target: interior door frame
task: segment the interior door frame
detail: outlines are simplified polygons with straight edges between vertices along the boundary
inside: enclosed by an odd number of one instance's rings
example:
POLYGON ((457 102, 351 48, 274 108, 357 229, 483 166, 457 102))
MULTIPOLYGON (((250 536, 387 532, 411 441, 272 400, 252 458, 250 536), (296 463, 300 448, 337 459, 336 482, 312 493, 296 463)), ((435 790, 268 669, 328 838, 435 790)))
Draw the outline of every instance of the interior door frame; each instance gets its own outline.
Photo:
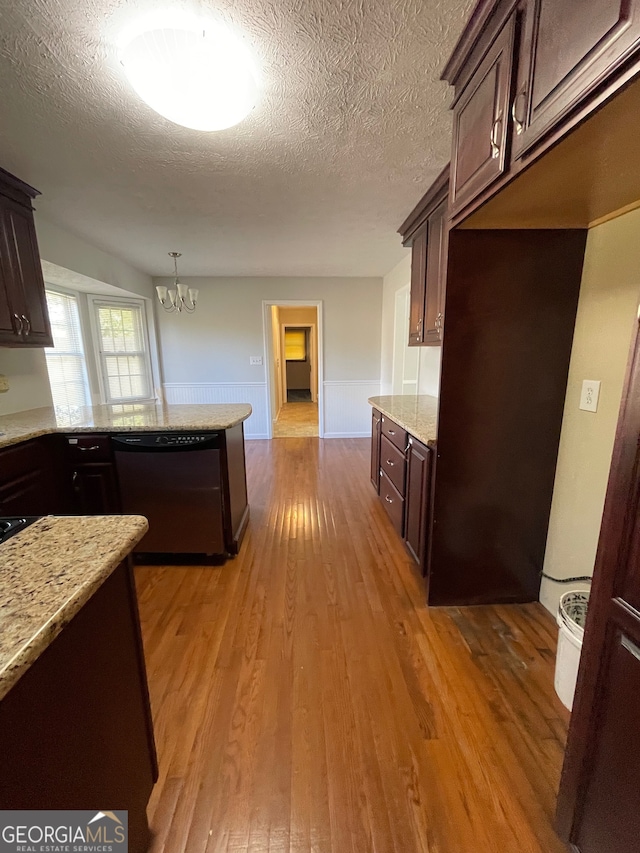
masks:
POLYGON ((418 395, 420 379, 420 348, 414 346, 410 347, 408 343, 407 331, 410 321, 410 282, 397 289, 394 295, 394 309, 391 384, 391 394, 405 394, 405 385, 410 384, 415 385, 414 393, 418 395), (407 355, 416 360, 415 380, 407 380, 407 355), (406 311, 403 310, 402 323, 402 333, 399 333, 398 310, 400 300, 404 300, 406 311), (401 376, 401 390, 396 392, 396 373, 399 369, 401 376))
MULTIPOLYGON (((287 329, 303 329, 308 331, 308 354, 310 369, 310 389, 312 396, 312 402, 317 403, 317 386, 317 376, 314 378, 314 364, 317 359, 315 349, 317 336, 315 333, 316 323, 281 323, 280 326, 282 338, 281 345, 281 352, 285 353, 285 333, 287 329), (315 391, 315 400, 314 397, 314 389, 315 391)), ((287 383, 286 368, 287 361, 286 358, 281 358, 281 371, 284 390, 288 391, 287 383)))
POLYGON ((317 378, 318 426, 318 434, 320 438, 324 438, 324 423, 323 348, 324 335, 323 330, 323 300, 268 299, 262 301, 263 309, 263 329, 264 347, 267 363, 265 373, 266 378, 267 420, 267 439, 273 439, 273 417, 272 392, 276 381, 273 349, 272 342, 272 306, 288 308, 301 307, 316 307, 317 378))

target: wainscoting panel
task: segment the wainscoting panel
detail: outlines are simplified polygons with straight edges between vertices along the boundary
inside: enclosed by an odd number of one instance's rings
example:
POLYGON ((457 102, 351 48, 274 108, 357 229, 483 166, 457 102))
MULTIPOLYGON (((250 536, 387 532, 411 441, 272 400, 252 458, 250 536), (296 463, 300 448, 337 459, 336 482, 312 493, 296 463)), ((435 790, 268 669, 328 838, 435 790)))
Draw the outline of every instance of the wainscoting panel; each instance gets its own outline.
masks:
POLYGON ((369 437, 371 432, 371 408, 367 401, 369 397, 380 395, 380 380, 351 380, 349 381, 327 381, 323 382, 324 396, 324 438, 369 437))
POLYGON ((163 387, 166 403, 171 404, 243 403, 249 403, 252 407, 252 414, 244 423, 245 438, 250 439, 264 439, 268 437, 267 426, 267 388, 266 383, 165 383, 163 387))

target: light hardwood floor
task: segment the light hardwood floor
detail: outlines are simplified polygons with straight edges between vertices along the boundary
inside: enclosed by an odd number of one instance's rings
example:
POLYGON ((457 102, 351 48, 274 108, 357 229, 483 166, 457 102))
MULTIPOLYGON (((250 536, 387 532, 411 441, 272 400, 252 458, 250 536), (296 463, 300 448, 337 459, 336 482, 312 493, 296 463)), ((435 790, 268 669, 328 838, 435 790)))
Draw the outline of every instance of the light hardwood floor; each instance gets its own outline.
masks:
POLYGON ((389 523, 369 481, 369 441, 301 439, 247 442, 251 523, 239 556, 222 567, 138 567, 136 571, 161 774, 148 808, 156 853, 312 853, 559 853, 565 849, 553 833, 552 818, 568 717, 552 690, 556 627, 541 605, 430 609, 424 607, 422 581, 389 523))

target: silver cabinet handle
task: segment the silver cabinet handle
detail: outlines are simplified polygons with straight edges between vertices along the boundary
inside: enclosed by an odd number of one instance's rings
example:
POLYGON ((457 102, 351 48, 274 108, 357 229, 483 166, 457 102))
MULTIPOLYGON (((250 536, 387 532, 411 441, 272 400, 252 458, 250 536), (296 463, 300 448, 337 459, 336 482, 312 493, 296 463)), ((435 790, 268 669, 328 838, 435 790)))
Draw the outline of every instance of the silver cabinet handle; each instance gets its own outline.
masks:
POLYGON ((100 445, 91 445, 93 446, 88 446, 86 447, 82 446, 78 446, 78 450, 82 452, 94 451, 100 449, 100 445))
POLYGON ((393 499, 389 498, 388 495, 385 495, 385 501, 387 501, 389 503, 393 503, 393 499))
POLYGON ((443 316, 441 312, 439 312, 436 317, 435 320, 435 328, 438 333, 441 331, 442 326, 442 322, 443 316))
POLYGON ((13 315, 16 320, 18 324, 18 329, 17 333, 18 335, 22 335, 24 326, 22 318, 16 313, 13 315))
POLYGON ((493 159, 497 159, 500 155, 500 147, 497 141, 498 130, 501 126, 502 122, 502 112, 500 112, 494 121, 491 130, 490 140, 491 148, 491 155, 493 159))
POLYGON ((386 464, 391 467, 394 467, 395 465, 395 463, 391 460, 387 459, 389 460, 386 460, 386 464))
POLYGON ((20 316, 24 322, 26 327, 25 332, 25 337, 29 335, 31 331, 31 324, 29 319, 24 314, 20 316))
POLYGON ((394 435, 396 434, 394 430, 389 429, 388 432, 389 435, 394 435))
POLYGON ((527 90, 527 85, 525 82, 515 95, 512 105, 511 114, 514 123, 516 135, 521 135, 524 130, 524 116, 522 119, 518 118, 518 103, 521 98, 526 98, 527 90))

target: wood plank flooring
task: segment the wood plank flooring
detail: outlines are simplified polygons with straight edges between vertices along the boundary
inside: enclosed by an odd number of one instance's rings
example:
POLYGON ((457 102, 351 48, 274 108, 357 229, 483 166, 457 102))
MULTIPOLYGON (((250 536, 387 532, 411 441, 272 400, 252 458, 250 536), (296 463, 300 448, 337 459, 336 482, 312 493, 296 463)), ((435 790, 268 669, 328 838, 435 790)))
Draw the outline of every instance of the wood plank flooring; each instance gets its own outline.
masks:
POLYGON ((565 849, 553 832, 552 821, 568 717, 552 690, 556 626, 540 605, 426 609, 421 579, 391 527, 368 480, 369 440, 294 439, 247 442, 251 523, 240 555, 223 566, 138 567, 136 571, 161 774, 148 808, 156 853, 509 853, 559 853, 565 849))

